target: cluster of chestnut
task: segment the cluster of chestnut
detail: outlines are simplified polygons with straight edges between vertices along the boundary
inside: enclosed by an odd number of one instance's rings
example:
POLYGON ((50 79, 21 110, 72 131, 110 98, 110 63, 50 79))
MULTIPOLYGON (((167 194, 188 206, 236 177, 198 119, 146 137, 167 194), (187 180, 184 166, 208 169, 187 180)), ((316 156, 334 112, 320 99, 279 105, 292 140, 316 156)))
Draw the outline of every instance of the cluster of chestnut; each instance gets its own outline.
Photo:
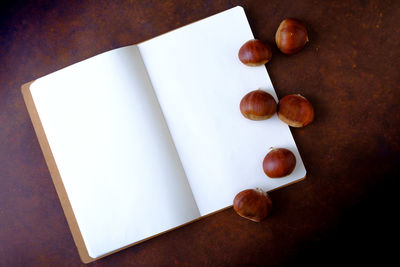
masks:
MULTIPOLYGON (((258 121, 268 119, 277 113, 279 119, 290 126, 295 127, 303 127, 311 123, 314 118, 314 109, 310 102, 304 97, 298 94, 288 95, 280 99, 278 105, 272 96, 265 91, 258 89, 247 94, 243 97, 240 103, 240 110, 245 118, 258 121)), ((241 216, 256 222, 260 222, 270 213, 272 206, 272 202, 268 193, 259 188, 244 190, 237 194, 233 202, 233 209, 241 216)), ((275 38, 277 46, 282 53, 290 55, 299 52, 305 45, 309 41, 307 31, 303 23, 296 19, 286 19, 281 22, 276 33, 275 38)), ((283 148, 271 148, 271 150, 265 157, 263 161, 263 169, 265 174, 271 178, 279 178, 289 175, 294 169, 296 165, 296 159, 293 153, 289 149, 283 148)), ((257 39, 253 39, 246 42, 239 50, 238 56, 240 61, 247 66, 259 66, 265 64, 272 59, 272 54, 270 46, 257 39)))

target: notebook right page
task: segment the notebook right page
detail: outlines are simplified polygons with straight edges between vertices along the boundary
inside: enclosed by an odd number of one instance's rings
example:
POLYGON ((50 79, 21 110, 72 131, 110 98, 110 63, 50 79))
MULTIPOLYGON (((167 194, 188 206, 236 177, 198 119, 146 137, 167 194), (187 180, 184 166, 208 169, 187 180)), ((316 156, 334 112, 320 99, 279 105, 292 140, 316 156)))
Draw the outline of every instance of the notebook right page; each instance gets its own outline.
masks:
POLYGON ((231 205, 234 197, 238 192, 245 189, 259 187, 269 191, 305 178, 306 171, 288 126, 279 120, 276 115, 265 121, 252 121, 244 118, 240 112, 239 104, 243 96, 249 92, 260 88, 268 92, 278 101, 275 92, 265 67, 247 67, 240 62, 237 55, 242 44, 254 37, 243 9, 239 6, 139 44, 139 48, 183 166, 201 215, 205 215, 231 205), (297 162, 295 169, 291 175, 277 179, 270 179, 263 173, 262 162, 271 147, 284 147, 294 152, 297 162))

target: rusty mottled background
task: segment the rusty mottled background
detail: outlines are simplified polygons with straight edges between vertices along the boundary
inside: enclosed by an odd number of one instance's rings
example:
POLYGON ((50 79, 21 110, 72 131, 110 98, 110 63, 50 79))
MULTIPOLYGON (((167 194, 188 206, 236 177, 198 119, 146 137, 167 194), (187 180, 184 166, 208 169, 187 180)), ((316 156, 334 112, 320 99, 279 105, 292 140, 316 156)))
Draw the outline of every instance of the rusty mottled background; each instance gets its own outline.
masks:
POLYGON ((303 129, 291 129, 309 173, 305 181, 271 193, 275 213, 267 220, 258 224, 242 219, 230 209, 102 259, 89 265, 94 266, 120 266, 132 264, 139 266, 175 265, 206 266, 322 264, 375 263, 381 265, 397 259, 398 231, 398 181, 400 160, 400 1, 290 1, 286 0, 254 1, 67 1, 4 1, 0 2, 1 11, 0 22, 0 266, 77 266, 81 264, 20 92, 21 84, 108 50, 137 43, 237 5, 242 5, 245 9, 255 36, 273 45, 273 57, 267 68, 279 97, 292 93, 302 93, 314 104, 316 115, 314 123, 303 129), (286 56, 279 53, 274 45, 274 34, 281 20, 286 17, 295 17, 304 21, 308 28, 311 41, 303 51, 293 56, 286 56))

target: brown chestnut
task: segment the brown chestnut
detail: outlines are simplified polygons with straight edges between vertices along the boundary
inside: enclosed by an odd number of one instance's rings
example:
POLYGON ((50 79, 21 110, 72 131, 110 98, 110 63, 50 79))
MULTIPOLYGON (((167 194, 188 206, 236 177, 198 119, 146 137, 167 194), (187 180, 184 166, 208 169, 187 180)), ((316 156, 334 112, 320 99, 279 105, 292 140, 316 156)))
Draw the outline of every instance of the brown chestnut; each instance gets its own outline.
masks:
POLYGON ((262 90, 258 89, 247 94, 243 97, 240 103, 240 110, 243 116, 251 120, 264 120, 269 118, 274 115, 277 109, 277 105, 275 99, 268 93, 262 90))
POLYGON ((298 94, 296 95, 289 95, 284 97, 279 101, 278 106, 278 117, 284 122, 289 125, 293 127, 303 127, 309 124, 313 121, 314 117, 314 111, 313 107, 309 101, 304 97, 298 94))
POLYGON ((271 58, 272 57, 272 53, 271 49, 269 45, 260 41, 260 40, 255 39, 247 41, 245 44, 243 44, 239 50, 238 56, 240 61, 244 64, 248 66, 258 66, 266 64, 271 58))
POLYGON ((267 192, 266 192, 261 189, 257 188, 258 189, 249 189, 242 191, 235 196, 233 203, 233 207, 237 214, 247 219, 257 222, 261 221, 270 214, 272 207, 272 202, 270 197, 267 192))
POLYGON ((290 54, 294 54, 300 51, 305 45, 309 41, 308 36, 307 30, 302 22, 296 19, 291 18, 287 18, 281 22, 275 35, 275 39, 277 46, 282 53, 290 55, 290 54))
POLYGON ((266 175, 272 178, 278 178, 286 176, 290 174, 294 170, 296 163, 296 159, 294 155, 290 150, 283 148, 272 148, 270 152, 266 155, 263 161, 263 169, 266 175))

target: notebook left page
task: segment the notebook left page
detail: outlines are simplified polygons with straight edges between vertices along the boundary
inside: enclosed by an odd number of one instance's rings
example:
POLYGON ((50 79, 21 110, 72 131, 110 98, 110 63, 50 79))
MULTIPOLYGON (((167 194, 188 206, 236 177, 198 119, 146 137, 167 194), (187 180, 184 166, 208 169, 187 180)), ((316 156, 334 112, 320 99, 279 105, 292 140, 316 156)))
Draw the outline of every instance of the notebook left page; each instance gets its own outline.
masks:
POLYGON ((31 84, 31 95, 79 227, 90 257, 95 258, 128 245, 158 234, 198 218, 200 214, 194 200, 184 172, 139 52, 137 46, 128 46, 104 53, 41 78, 31 84))

